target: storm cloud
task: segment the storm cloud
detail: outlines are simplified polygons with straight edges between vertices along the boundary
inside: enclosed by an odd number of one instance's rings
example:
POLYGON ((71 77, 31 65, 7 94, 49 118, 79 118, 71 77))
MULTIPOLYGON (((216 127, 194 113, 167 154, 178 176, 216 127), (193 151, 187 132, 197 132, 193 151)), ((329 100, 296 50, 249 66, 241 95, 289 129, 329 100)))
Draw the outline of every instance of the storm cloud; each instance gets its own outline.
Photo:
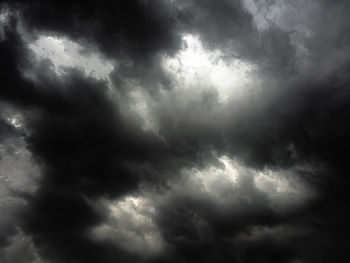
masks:
POLYGON ((349 226, 348 206, 349 192, 348 166, 350 99, 349 86, 350 40, 348 36, 350 4, 346 1, 197 0, 69 1, 0 1, 0 261, 5 263, 122 262, 280 262, 292 263, 331 262, 348 258, 349 226))

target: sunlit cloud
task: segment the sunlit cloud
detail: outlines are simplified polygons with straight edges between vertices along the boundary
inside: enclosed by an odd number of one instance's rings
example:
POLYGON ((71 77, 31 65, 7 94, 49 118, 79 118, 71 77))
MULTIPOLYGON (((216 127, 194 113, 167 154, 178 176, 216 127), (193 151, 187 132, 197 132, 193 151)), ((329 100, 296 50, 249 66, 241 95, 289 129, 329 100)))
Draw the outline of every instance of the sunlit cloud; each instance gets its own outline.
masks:
POLYGON ((195 93, 206 87, 212 87, 217 91, 219 101, 224 102, 237 93, 241 93, 244 88, 253 81, 253 72, 255 68, 253 65, 235 58, 224 59, 223 54, 220 50, 212 50, 206 49, 198 36, 190 35, 185 35, 183 38, 183 47, 177 54, 172 57, 164 57, 164 68, 175 78, 177 88, 188 89, 190 93, 195 93))
POLYGON ((219 165, 213 165, 201 170, 194 169, 184 171, 183 183, 177 183, 173 184, 173 189, 181 193, 200 195, 204 197, 225 205, 234 203, 238 204, 243 200, 250 200, 250 202, 259 202, 256 198, 257 195, 263 194, 274 210, 282 212, 287 210, 293 207, 297 207, 314 198, 316 193, 298 176, 297 171, 290 169, 282 170, 284 169, 274 170, 266 168, 262 170, 257 170, 246 166, 236 160, 225 156, 218 158, 219 165))
POLYGON ((110 220, 94 228, 92 232, 95 239, 100 240, 107 240, 116 244, 127 251, 137 253, 147 257, 156 255, 160 253, 164 246, 160 231, 153 221, 153 218, 155 214, 155 209, 153 206, 152 201, 144 197, 127 196, 117 201, 104 201, 110 214, 110 220))
POLYGON ((113 62, 103 59, 97 52, 90 52, 85 48, 79 44, 64 37, 58 37, 41 35, 38 39, 31 43, 29 43, 29 47, 34 53, 38 60, 48 59, 53 63, 56 74, 60 76, 64 75, 67 71, 67 69, 74 68, 82 71, 86 75, 98 79, 109 81, 109 75, 114 68, 113 62))
POLYGON ((0 192, 1 199, 0 203, 6 205, 10 203, 22 203, 25 201, 21 197, 20 193, 34 193, 37 188, 41 173, 39 166, 33 161, 31 152, 27 148, 23 138, 12 137, 0 143, 0 185, 1 183, 0 192))

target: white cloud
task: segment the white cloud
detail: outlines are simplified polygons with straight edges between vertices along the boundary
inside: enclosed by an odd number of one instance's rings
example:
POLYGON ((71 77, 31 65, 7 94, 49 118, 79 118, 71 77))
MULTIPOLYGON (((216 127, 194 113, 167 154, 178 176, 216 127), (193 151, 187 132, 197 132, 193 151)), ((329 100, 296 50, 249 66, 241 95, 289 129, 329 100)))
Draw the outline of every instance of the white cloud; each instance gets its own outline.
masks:
POLYGON ((58 37, 41 35, 36 41, 30 42, 28 46, 35 54, 37 59, 41 60, 44 59, 49 59, 53 63, 55 71, 59 76, 65 74, 67 68, 75 68, 81 70, 86 76, 90 76, 94 78, 109 81, 109 75, 114 67, 113 63, 111 61, 105 60, 97 52, 89 52, 83 46, 64 37, 58 37))
POLYGON ((148 89, 141 84, 138 80, 128 79, 123 80, 129 88, 129 105, 127 106, 143 120, 142 126, 143 130, 150 132, 162 137, 162 122, 164 116, 170 117, 170 121, 185 120, 192 118, 197 122, 202 122, 205 126, 210 118, 217 118, 222 112, 224 107, 230 105, 232 101, 238 101, 249 93, 250 89, 257 83, 254 74, 255 70, 254 66, 238 59, 224 59, 221 50, 210 50, 205 48, 198 36, 186 35, 183 38, 183 48, 178 53, 173 56, 162 56, 161 60, 163 72, 171 79, 171 88, 167 89, 160 89, 156 96, 149 94, 148 89), (203 114, 204 106, 209 111, 203 114), (216 106, 211 108, 213 102, 216 106), (208 99, 210 103, 204 102, 208 99))
POLYGON ((171 183, 172 192, 168 195, 176 195, 191 199, 204 199, 226 208, 224 209, 241 209, 241 204, 248 203, 250 205, 259 207, 263 203, 273 209, 278 213, 282 213, 290 211, 297 207, 302 205, 314 198, 316 194, 312 188, 300 178, 297 171, 293 169, 285 169, 273 170, 271 169, 257 170, 247 167, 236 160, 228 158, 227 156, 221 156, 218 160, 221 165, 213 165, 201 170, 191 169, 185 171, 181 180, 171 183))
POLYGON ((255 68, 253 65, 238 59, 230 59, 224 60, 222 52, 219 50, 209 50, 205 48, 199 38, 199 37, 192 35, 185 35, 183 38, 183 47, 175 56, 171 57, 168 56, 163 58, 163 67, 174 77, 177 89, 183 89, 187 90, 189 95, 198 93, 201 89, 210 87, 216 89, 218 96, 220 102, 225 102, 234 96, 242 92, 246 86, 252 83, 253 79, 252 75, 255 68))

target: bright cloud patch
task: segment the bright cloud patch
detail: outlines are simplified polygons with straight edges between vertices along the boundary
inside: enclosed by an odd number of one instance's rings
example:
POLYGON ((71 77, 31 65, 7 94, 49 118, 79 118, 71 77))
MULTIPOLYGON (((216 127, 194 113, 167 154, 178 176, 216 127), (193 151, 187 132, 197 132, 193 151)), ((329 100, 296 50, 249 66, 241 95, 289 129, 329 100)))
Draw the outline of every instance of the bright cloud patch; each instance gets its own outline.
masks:
POLYGON ((36 190, 38 182, 41 176, 41 172, 39 167, 32 158, 32 154, 28 149, 23 133, 27 133, 27 129, 26 125, 25 116, 18 111, 9 107, 6 109, 0 108, 0 121, 4 121, 5 123, 2 128, 9 130, 9 135, 5 138, 0 138, 0 214, 2 205, 6 206, 12 204, 22 203, 24 201, 19 193, 32 193, 36 190))
POLYGON ((9 10, 8 10, 5 8, 1 9, 1 5, 0 8, 0 41, 3 41, 5 39, 5 35, 4 28, 8 22, 9 18, 9 10))
POLYGON ((188 209, 198 208, 193 211, 193 223, 200 238, 209 238, 211 229, 211 223, 208 219, 208 211, 225 211, 237 217, 248 216, 257 210, 262 211, 273 211, 278 214, 288 212, 290 208, 300 206, 312 196, 312 191, 301 180, 297 180, 297 174, 293 171, 277 171, 267 170, 259 171, 245 166, 237 161, 226 156, 218 157, 218 163, 201 170, 195 169, 184 170, 178 181, 168 181, 168 187, 159 192, 148 188, 141 188, 140 195, 136 196, 130 195, 126 196, 122 199, 114 201, 102 201, 103 206, 109 211, 110 216, 104 223, 94 228, 92 232, 93 236, 96 240, 107 240, 130 252, 138 253, 147 256, 159 255, 169 244, 163 239, 161 229, 157 224, 164 208, 178 202, 184 202, 190 204, 188 209), (207 205, 202 207, 203 201, 207 205))
POLYGON ((130 92, 131 102, 131 106, 132 110, 136 112, 143 120, 143 124, 142 126, 143 130, 153 132, 154 134, 158 134, 159 126, 158 128, 158 123, 156 118, 152 113, 150 108, 152 100, 148 93, 144 91, 141 87, 135 87, 133 91, 130 92))
POLYGON ((212 87, 217 91, 220 102, 224 102, 236 93, 237 93, 252 81, 251 75, 254 69, 252 65, 237 59, 231 59, 227 61, 223 59, 223 54, 218 50, 211 51, 204 48, 199 38, 192 35, 185 35, 183 38, 183 49, 173 57, 166 57, 164 61, 164 68, 175 78, 177 87, 193 90, 194 89, 200 90, 204 87, 212 87))
MULTIPOLYGON (((41 173, 39 168, 32 159, 32 154, 28 150, 22 137, 12 137, 0 142, 0 213, 4 211, 10 212, 13 208, 14 212, 19 206, 25 205, 25 201, 20 195, 24 193, 34 193, 38 186, 38 181, 41 177, 41 173)), ((20 127, 18 120, 13 118, 9 122, 17 128, 20 127)))
POLYGON ((110 220, 94 229, 93 232, 94 237, 100 240, 108 240, 116 244, 127 251, 141 254, 147 256, 151 256, 159 253, 162 249, 164 244, 159 230, 152 220, 155 214, 155 209, 152 205, 152 202, 146 198, 142 197, 136 197, 128 196, 119 201, 107 201, 107 206, 110 212, 110 220))
POLYGON ((222 165, 221 167, 212 166, 202 171, 198 170, 194 170, 191 172, 190 179, 194 185, 200 185, 200 189, 201 189, 206 193, 211 195, 216 198, 220 198, 221 194, 223 194, 223 188, 230 188, 238 183, 239 176, 240 170, 239 172, 240 167, 235 163, 231 161, 228 157, 224 156, 225 157, 218 158, 222 165))
POLYGON ((185 175, 182 183, 176 183, 172 186, 175 191, 181 194, 202 196, 202 198, 211 199, 219 204, 231 206, 235 204, 239 205, 247 201, 252 204, 256 203, 258 205, 262 198, 265 199, 266 204, 277 211, 283 212, 288 207, 294 207, 300 205, 305 201, 312 197, 314 193, 299 177, 296 171, 290 170, 278 170, 278 171, 267 169, 260 171, 247 167, 234 160, 224 156, 218 160, 221 165, 217 166, 211 166, 203 170, 191 170, 185 171, 185 175))
POLYGON ((41 36, 39 39, 29 44, 29 48, 34 51, 35 54, 38 59, 49 59, 53 64, 58 75, 62 75, 66 72, 67 68, 76 68, 82 71, 86 76, 90 76, 98 79, 109 80, 109 75, 113 68, 113 64, 109 61, 104 60, 96 53, 91 53, 84 49, 84 47, 68 39, 63 37, 41 36))

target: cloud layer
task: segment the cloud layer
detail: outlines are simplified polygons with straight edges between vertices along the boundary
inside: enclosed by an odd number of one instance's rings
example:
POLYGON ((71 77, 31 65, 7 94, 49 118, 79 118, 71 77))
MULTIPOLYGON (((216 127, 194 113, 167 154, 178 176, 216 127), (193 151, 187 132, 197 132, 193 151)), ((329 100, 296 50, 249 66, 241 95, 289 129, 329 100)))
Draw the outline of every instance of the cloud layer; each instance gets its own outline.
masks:
POLYGON ((350 145, 348 118, 350 111, 349 76, 348 72, 350 40, 347 36, 350 6, 347 1, 314 1, 220 0, 186 1, 180 0, 88 1, 32 1, 0 1, 0 214, 0 260, 6 263, 117 262, 284 262, 289 263, 330 262, 348 255, 346 244, 349 238, 347 207, 349 186, 347 153, 350 145))

